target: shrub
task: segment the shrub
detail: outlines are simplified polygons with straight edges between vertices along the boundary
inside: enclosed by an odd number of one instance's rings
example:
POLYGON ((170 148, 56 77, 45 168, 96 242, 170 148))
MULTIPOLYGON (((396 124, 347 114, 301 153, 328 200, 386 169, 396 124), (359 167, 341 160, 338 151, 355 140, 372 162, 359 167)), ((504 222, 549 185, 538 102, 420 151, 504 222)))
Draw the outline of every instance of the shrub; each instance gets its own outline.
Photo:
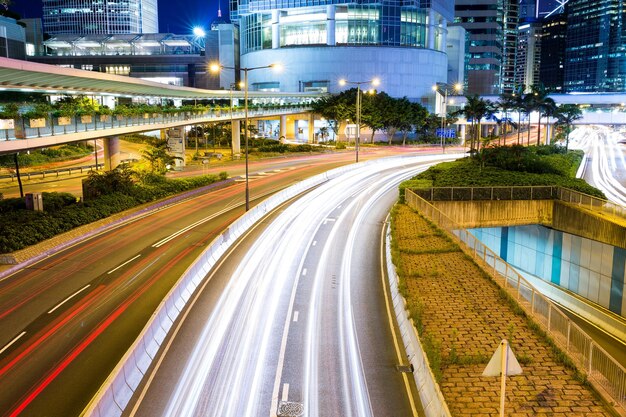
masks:
POLYGON ((130 180, 126 171, 112 171, 107 173, 90 176, 93 185, 97 190, 106 191, 82 202, 77 202, 73 195, 65 193, 43 193, 44 205, 44 212, 26 211, 23 197, 0 200, 0 253, 14 252, 79 226, 93 222, 144 203, 166 197, 173 194, 208 185, 227 178, 228 174, 224 171, 218 175, 209 175, 180 179, 169 179, 153 175, 147 176, 149 183, 136 183, 130 180))
MULTIPOLYGON (((586 183, 584 180, 571 177, 562 173, 553 173, 543 174, 511 170, 507 170, 497 167, 487 165, 481 168, 480 164, 473 158, 469 157, 450 162, 442 163, 432 167, 412 179, 431 180, 433 187, 468 187, 473 186, 477 187, 496 186, 561 186, 600 198, 605 198, 604 194, 599 190, 586 183)), ((565 158, 571 158, 575 160, 577 156, 561 156, 565 158)), ((556 163, 552 161, 547 163, 556 163)))

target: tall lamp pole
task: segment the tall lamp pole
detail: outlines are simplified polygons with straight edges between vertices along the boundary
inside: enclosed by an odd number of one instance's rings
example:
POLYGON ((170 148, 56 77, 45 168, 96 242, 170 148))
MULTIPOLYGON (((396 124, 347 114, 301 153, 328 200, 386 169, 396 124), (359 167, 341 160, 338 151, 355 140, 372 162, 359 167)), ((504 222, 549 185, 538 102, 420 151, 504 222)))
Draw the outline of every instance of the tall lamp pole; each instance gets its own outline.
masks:
MULTIPOLYGON (((248 147, 248 72, 251 71, 261 69, 272 68, 279 71, 282 67, 280 64, 269 64, 271 65, 247 68, 240 68, 240 71, 243 71, 244 75, 243 85, 244 89, 244 129, 245 151, 245 210, 249 211, 249 170, 248 147)), ((210 71, 216 73, 223 69, 237 70, 235 67, 224 66, 218 63, 210 64, 210 71)), ((231 120, 232 118, 232 98, 231 100, 231 120)), ((232 96, 232 89, 231 91, 231 98, 232 96)))
MULTIPOLYGON (((445 153, 445 129, 447 113, 448 93, 448 85, 446 84, 441 85, 437 84, 432 87, 433 91, 437 92, 442 95, 442 90, 440 90, 440 86, 443 86, 443 93, 444 99, 442 103, 441 128, 441 141, 442 153, 445 153)), ((453 86, 454 92, 460 92, 462 88, 462 84, 458 83, 453 86)))
POLYGON ((361 96, 361 90, 360 86, 363 84, 370 84, 373 86, 377 86, 380 84, 380 80, 377 78, 373 78, 372 80, 366 81, 350 81, 343 79, 339 80, 339 85, 344 86, 348 84, 352 84, 357 86, 356 107, 356 123, 357 127, 356 132, 355 150, 356 156, 356 162, 359 163, 359 154, 360 132, 361 106, 362 101, 361 96))

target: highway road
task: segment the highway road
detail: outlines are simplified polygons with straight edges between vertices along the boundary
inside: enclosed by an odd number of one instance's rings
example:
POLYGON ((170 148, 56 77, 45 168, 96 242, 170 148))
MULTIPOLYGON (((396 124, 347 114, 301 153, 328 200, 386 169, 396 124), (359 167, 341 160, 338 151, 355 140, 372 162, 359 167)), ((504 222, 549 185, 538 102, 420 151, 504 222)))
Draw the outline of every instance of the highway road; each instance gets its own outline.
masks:
POLYGON ((397 195, 397 185, 401 180, 427 168, 435 160, 440 161, 441 157, 394 158, 384 163, 367 166, 329 181, 280 208, 248 234, 210 274, 174 329, 146 383, 134 398, 134 405, 127 408, 126 416, 276 416, 279 409, 301 407, 306 416, 417 416, 420 408, 411 375, 399 372, 395 366, 408 363, 404 353, 393 341, 399 337, 385 303, 381 257, 381 236, 384 220, 397 195))
POLYGON ((618 142, 624 139, 623 134, 611 128, 604 126, 586 126, 575 129, 570 136, 570 148, 575 149, 582 149, 587 154, 587 160, 582 172, 582 176, 587 182, 603 191, 609 200, 626 207, 626 145, 618 142))
MULTIPOLYGON (((163 297, 179 276, 215 236, 242 213, 243 184, 239 183, 233 186, 213 191, 137 219, 78 244, 0 280, 0 400, 0 416, 71 416, 79 414, 141 330, 163 297)), ((281 160, 281 167, 254 174, 251 180, 252 199, 260 198, 310 176, 352 161, 351 153, 302 158, 292 161, 281 160)))

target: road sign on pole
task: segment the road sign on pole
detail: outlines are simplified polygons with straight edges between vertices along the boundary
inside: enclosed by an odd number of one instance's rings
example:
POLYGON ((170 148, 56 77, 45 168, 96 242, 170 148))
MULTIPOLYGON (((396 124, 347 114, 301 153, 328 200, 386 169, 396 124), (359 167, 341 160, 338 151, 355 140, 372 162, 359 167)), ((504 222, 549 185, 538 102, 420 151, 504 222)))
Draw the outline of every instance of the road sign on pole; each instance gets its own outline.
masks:
POLYGON ((506 386, 506 375, 518 375, 522 373, 522 369, 508 344, 507 340, 502 340, 502 341, 483 372, 482 376, 496 376, 501 375, 501 387, 500 410, 500 417, 504 417, 504 410, 506 386))

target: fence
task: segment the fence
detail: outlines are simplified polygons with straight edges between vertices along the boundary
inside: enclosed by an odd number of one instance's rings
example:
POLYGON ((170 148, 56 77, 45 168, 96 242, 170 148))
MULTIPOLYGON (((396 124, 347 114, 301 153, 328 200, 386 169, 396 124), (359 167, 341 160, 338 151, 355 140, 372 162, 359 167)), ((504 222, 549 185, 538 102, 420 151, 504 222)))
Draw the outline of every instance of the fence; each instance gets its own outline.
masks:
MULTIPOLYGON (((33 172, 20 172, 20 178, 30 180, 34 177, 40 177, 44 179, 48 176, 52 176, 59 177, 63 173, 67 172, 68 175, 79 173, 83 174, 82 173, 86 171, 98 170, 103 168, 105 164, 98 164, 97 167, 94 163, 94 165, 90 165, 49 170, 33 172)), ((12 182, 17 179, 17 175, 13 173, 12 174, 0 175, 0 179, 10 179, 12 182)))
POLYGON ((501 186, 499 187, 438 187, 414 189, 415 194, 427 201, 467 201, 512 200, 542 200, 555 199, 592 210, 601 212, 626 219, 626 208, 622 206, 603 199, 565 188, 556 186, 501 186))
POLYGON ((574 361, 578 367, 586 373, 590 381, 598 387, 626 412, 626 370, 578 326, 574 323, 551 301, 537 290, 527 281, 511 266, 483 244, 466 230, 462 228, 432 205, 412 191, 407 189, 405 197, 408 205, 417 210, 464 243, 475 258, 481 259, 492 272, 499 284, 510 290, 521 305, 536 319, 540 322, 557 343, 574 361))
MULTIPOLYGON (((234 112, 219 110, 215 110, 200 112, 154 113, 149 113, 131 116, 106 115, 108 116, 95 115, 66 117, 62 122, 59 118, 49 117, 45 118, 44 126, 38 127, 30 127, 28 120, 21 118, 15 121, 17 128, 5 129, 0 135, 0 142, 85 132, 96 131, 125 127, 144 126, 149 130, 150 125, 181 122, 187 121, 201 123, 223 121, 228 121, 232 118, 239 119, 245 118, 243 110, 238 109, 234 112)), ((296 112, 305 112, 311 110, 307 107, 283 107, 281 108, 255 109, 249 110, 248 117, 253 118, 255 117, 277 115, 296 112)))

